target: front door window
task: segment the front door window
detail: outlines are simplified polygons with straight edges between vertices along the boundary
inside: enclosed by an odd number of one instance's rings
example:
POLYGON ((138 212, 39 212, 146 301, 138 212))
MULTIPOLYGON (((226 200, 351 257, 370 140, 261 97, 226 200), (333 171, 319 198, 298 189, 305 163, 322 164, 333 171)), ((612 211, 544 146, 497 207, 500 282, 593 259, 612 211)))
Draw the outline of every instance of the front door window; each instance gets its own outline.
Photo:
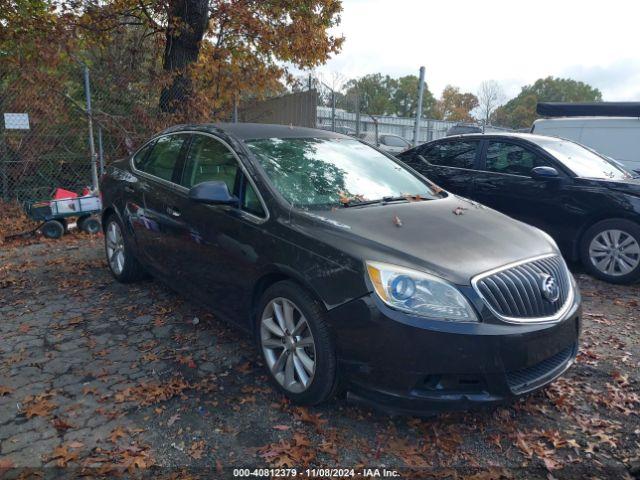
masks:
POLYGON ((533 152, 518 145, 504 142, 490 142, 487 152, 486 161, 486 170, 497 173, 526 176, 530 176, 533 168, 541 166, 551 166, 547 161, 533 152))
POLYGON ((184 187, 189 188, 206 181, 223 181, 227 186, 232 194, 235 190, 236 178, 238 170, 238 165, 235 157, 231 151, 224 145, 220 142, 212 137, 205 135, 195 135, 185 162, 185 166, 181 183, 184 187))

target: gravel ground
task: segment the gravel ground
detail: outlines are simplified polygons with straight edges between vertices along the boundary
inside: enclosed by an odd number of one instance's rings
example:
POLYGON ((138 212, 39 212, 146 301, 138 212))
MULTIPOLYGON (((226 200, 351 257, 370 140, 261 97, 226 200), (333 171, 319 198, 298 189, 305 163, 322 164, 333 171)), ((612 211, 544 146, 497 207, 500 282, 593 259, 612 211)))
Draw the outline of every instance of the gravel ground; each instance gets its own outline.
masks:
POLYGON ((0 252, 0 477, 48 477, 138 475, 173 478, 232 478, 234 468, 278 468, 333 467, 352 468, 357 479, 376 476, 364 468, 384 468, 402 478, 640 478, 640 310, 640 287, 611 286, 577 273, 584 298, 584 330, 578 362, 569 372, 546 389, 509 406, 483 412, 444 414, 428 419, 389 416, 347 403, 342 397, 318 408, 304 409, 288 404, 268 383, 252 342, 160 283, 150 280, 130 287, 114 282, 102 257, 102 238, 71 234, 63 240, 3 245, 0 252))

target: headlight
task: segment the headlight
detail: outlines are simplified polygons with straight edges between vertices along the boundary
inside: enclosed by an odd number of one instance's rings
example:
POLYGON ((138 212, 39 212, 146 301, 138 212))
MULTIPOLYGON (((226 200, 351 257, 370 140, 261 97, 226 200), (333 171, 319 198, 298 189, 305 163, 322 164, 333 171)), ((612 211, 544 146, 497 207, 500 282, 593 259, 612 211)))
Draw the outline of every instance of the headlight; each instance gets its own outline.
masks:
POLYGON ((403 311, 435 319, 451 321, 477 321, 477 318, 470 304, 456 288, 443 280, 426 273, 398 266, 383 263, 366 261, 366 266, 369 277, 379 298, 390 307, 403 311))

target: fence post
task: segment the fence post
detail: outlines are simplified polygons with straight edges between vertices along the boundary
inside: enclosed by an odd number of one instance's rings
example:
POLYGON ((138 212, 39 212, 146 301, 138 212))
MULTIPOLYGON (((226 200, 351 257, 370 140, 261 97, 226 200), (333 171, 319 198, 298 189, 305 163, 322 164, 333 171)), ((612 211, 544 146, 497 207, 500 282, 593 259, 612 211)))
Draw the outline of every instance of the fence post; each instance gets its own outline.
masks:
POLYGON ((234 94, 234 98, 233 113, 232 122, 234 123, 238 123, 238 98, 237 94, 234 94))
POLYGON ((5 132, 3 129, 0 135, 0 167, 2 174, 2 199, 9 202, 9 197, 8 174, 7 172, 9 163, 8 158, 7 150, 5 142, 5 132))
POLYGON ((360 131, 360 101, 359 90, 356 84, 355 93, 356 97, 355 98, 356 123, 355 129, 356 133, 356 136, 359 137, 360 131))
POLYGON ((332 88, 331 92, 332 104, 331 123, 332 127, 332 131, 336 132, 335 131, 336 127, 336 111, 335 113, 336 107, 336 97, 335 92, 332 88))
POLYGON ((98 189, 97 158, 95 148, 91 102, 91 98, 89 78, 89 69, 85 64, 84 69, 84 85, 86 100, 86 109, 88 122, 89 136, 89 145, 91 160, 91 166, 92 188, 96 192, 98 189))
POLYGON ((421 65, 420 70, 418 93, 418 102, 416 110, 416 116, 414 128, 413 145, 415 147, 418 143, 418 137, 420 126, 423 98, 424 91, 424 87, 425 67, 421 65))
POLYGON ((98 125, 98 147, 99 165, 99 169, 100 175, 104 174, 105 165, 104 162, 103 139, 103 131, 101 125, 98 125))

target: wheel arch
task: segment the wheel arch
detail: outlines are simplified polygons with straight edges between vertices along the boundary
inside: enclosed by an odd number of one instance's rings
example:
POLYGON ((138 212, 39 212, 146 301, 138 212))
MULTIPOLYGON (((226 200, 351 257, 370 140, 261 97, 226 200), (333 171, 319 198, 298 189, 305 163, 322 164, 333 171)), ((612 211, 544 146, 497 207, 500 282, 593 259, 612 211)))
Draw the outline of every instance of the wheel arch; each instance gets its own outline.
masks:
POLYGON ((103 233, 107 232, 106 231, 106 221, 111 215, 115 215, 121 220, 122 220, 121 216, 118 211, 116 207, 112 205, 110 205, 104 209, 101 215, 101 222, 103 233))
POLYGON ((584 237, 588 230, 601 221, 610 220, 622 220, 631 221, 640 227, 640 219, 632 215, 628 215, 623 212, 610 212, 606 213, 602 213, 589 218, 589 220, 583 224, 579 231, 573 246, 573 254, 575 258, 580 258, 580 250, 584 237))
POLYGON ((304 277, 294 270, 283 266, 273 266, 261 274, 253 285, 250 300, 250 308, 251 328, 254 335, 257 330, 256 316, 259 312, 258 311, 260 300, 265 291, 273 285, 282 281, 291 281, 297 284, 307 292, 327 310, 327 305, 322 299, 317 291, 304 277))

